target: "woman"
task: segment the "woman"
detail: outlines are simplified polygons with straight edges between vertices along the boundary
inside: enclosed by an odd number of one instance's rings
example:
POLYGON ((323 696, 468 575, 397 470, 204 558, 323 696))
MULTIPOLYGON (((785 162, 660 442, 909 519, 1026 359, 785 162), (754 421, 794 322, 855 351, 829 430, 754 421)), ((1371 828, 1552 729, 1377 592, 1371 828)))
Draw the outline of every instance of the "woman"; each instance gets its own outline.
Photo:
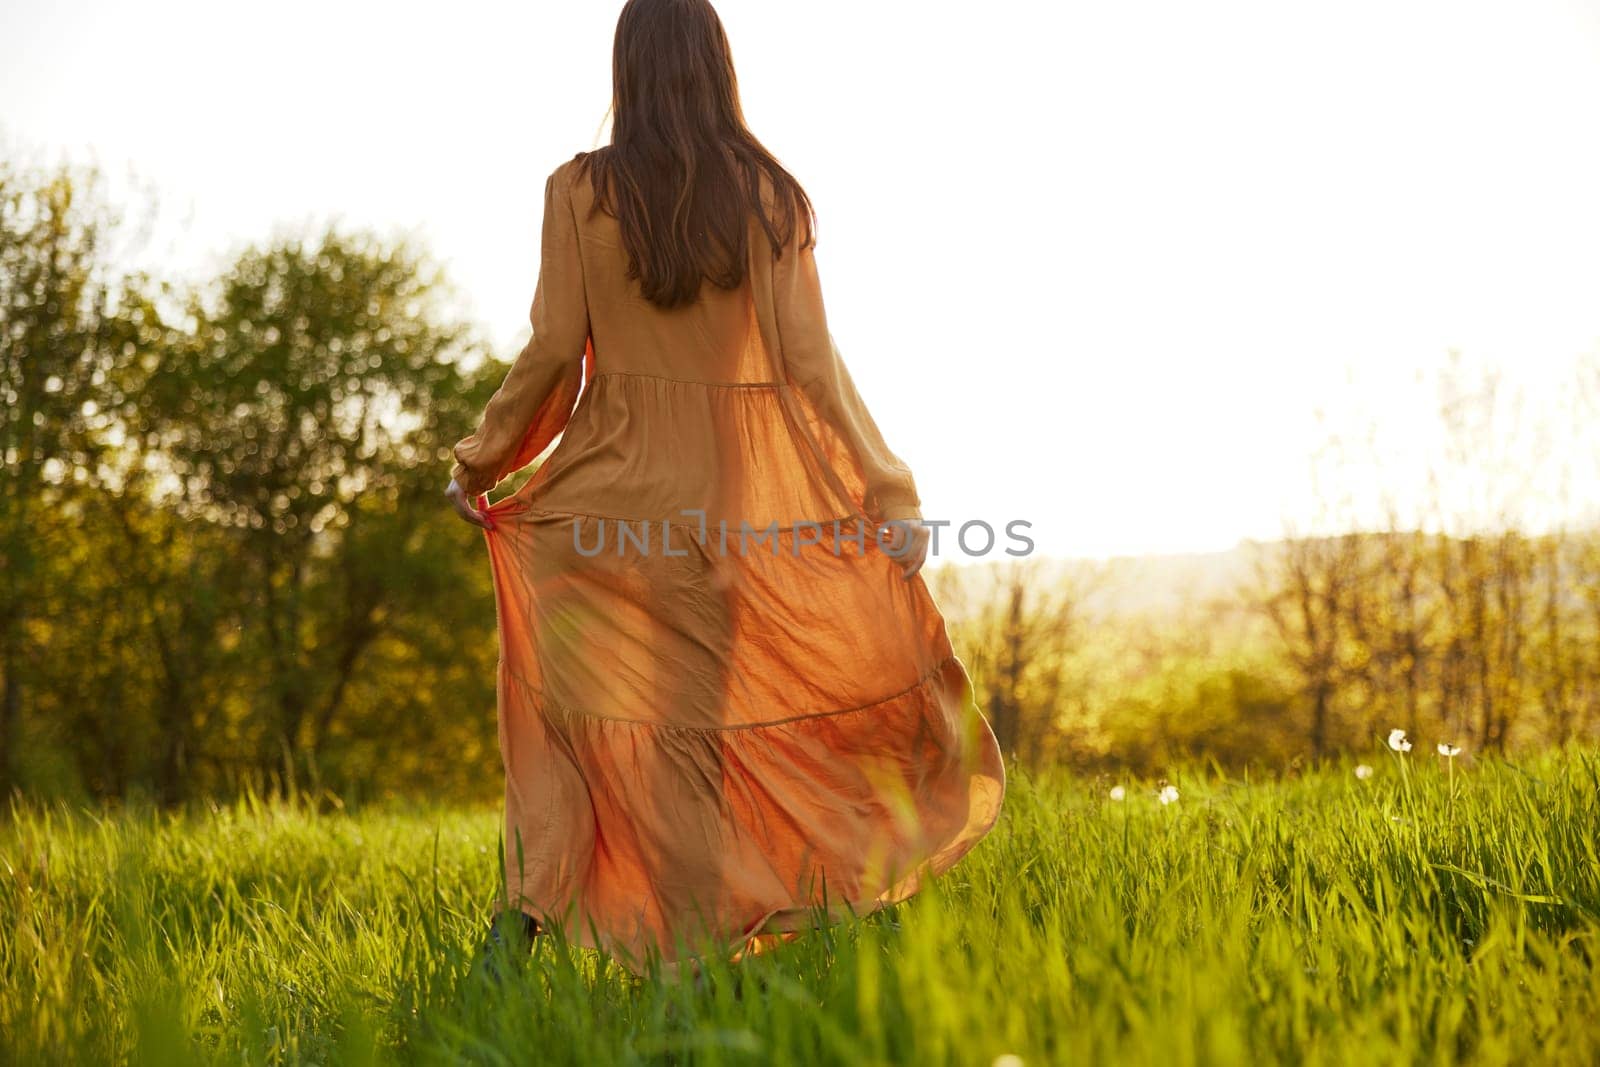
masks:
POLYGON ((506 775, 505 906, 533 933, 559 927, 574 943, 608 950, 637 973, 654 957, 673 966, 710 943, 733 959, 810 925, 902 900, 967 853, 997 820, 1006 784, 999 751, 920 575, 928 541, 911 472, 887 449, 829 336, 813 253, 811 205, 802 188, 745 128, 724 29, 707 0, 629 0, 615 32, 613 143, 558 167, 546 182, 540 275, 531 311, 532 335, 471 435, 456 444, 449 496, 462 517, 486 530, 497 602, 499 736, 506 775), (524 485, 491 507, 482 494, 541 454, 559 433, 562 441, 524 485))

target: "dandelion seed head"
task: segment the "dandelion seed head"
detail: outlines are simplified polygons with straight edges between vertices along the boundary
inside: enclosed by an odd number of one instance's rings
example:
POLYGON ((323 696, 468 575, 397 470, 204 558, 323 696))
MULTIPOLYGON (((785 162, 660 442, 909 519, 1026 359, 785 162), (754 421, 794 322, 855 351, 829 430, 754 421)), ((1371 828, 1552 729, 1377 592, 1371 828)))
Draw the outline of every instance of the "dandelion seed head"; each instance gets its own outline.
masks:
POLYGON ((1360 780, 1366 780, 1371 779, 1374 773, 1373 769, 1370 765, 1360 764, 1354 768, 1354 775, 1360 780))
POLYGON ((1169 805, 1178 801, 1180 795, 1177 788, 1169 784, 1163 787, 1158 794, 1158 800, 1163 805, 1169 805))
POLYGON ((1437 750, 1440 755, 1452 759, 1460 754, 1462 750, 1460 745, 1441 742, 1437 746, 1437 750))
POLYGON ((1407 739, 1405 730, 1396 728, 1391 731, 1388 737, 1388 747, 1397 752, 1409 752, 1412 748, 1412 743, 1407 739))
POLYGON ((1124 786, 1120 785, 1116 785, 1111 788, 1109 792, 1109 798, 1113 801, 1119 802, 1124 800, 1126 795, 1126 790, 1124 786))

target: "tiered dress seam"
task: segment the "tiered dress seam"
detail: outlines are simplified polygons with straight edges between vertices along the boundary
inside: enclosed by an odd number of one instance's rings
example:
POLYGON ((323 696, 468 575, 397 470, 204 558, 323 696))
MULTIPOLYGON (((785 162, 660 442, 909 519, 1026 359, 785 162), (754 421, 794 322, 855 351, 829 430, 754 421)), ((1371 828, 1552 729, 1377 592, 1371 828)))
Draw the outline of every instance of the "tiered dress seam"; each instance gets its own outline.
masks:
POLYGON ((549 697, 540 687, 502 662, 500 667, 511 677, 531 692, 542 705, 580 718, 652 729, 705 734, 756 730, 865 712, 895 702, 925 687, 947 670, 957 658, 947 655, 912 684, 886 697, 849 708, 803 714, 765 721, 717 726, 694 726, 624 718, 578 709, 549 697))

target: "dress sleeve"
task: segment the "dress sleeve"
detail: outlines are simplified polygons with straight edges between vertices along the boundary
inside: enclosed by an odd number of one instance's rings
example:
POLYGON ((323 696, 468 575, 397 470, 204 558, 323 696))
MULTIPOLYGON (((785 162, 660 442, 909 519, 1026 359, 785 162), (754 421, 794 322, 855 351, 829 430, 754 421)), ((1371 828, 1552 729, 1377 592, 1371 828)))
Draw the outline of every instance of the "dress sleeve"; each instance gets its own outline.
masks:
POLYGON ((911 471, 889 448, 857 390, 829 329, 813 249, 793 239, 773 266, 774 306, 783 358, 793 385, 802 390, 820 414, 840 434, 856 458, 864 477, 866 513, 876 521, 920 518, 920 502, 911 471))
POLYGON ((540 270, 530 313, 532 334, 484 410, 475 432, 454 444, 451 477, 472 497, 489 490, 507 475, 531 463, 565 427, 583 382, 583 370, 590 329, 575 215, 571 204, 570 168, 559 168, 546 182, 540 270))

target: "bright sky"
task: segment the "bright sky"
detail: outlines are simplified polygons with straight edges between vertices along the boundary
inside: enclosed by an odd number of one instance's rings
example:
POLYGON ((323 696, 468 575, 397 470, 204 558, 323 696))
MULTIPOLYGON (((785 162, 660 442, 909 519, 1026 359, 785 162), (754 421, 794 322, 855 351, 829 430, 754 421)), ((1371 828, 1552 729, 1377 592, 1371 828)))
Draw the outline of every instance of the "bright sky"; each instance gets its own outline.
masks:
MULTIPOLYGON (((1571 399, 1571 365, 1600 349, 1600 0, 1466 0, 967 2, 721 0, 753 129, 813 193, 822 223, 818 252, 834 333, 889 442, 916 471, 930 518, 1031 521, 1041 550, 1075 556, 1218 548, 1313 521, 1319 502, 1351 495, 1369 509, 1381 483, 1413 506, 1421 471, 1437 453, 1433 389, 1415 383, 1444 364, 1449 349, 1524 384, 1535 413, 1571 399), (1376 420, 1379 464, 1314 491, 1309 459, 1324 436, 1319 408, 1343 427, 1376 420)), ((507 358, 520 346, 535 278, 543 178, 556 164, 597 143, 607 104, 616 2, 529 0, 515 4, 284 0, 267 8, 202 0, 0 0, 0 144, 46 158, 92 159, 151 181, 184 229, 165 246, 171 272, 212 269, 243 244, 330 218, 425 239, 507 358)), ((1595 443, 1556 433, 1547 470, 1572 469, 1578 499, 1596 500, 1595 443)), ((1498 463, 1538 481, 1495 432, 1498 463)))

